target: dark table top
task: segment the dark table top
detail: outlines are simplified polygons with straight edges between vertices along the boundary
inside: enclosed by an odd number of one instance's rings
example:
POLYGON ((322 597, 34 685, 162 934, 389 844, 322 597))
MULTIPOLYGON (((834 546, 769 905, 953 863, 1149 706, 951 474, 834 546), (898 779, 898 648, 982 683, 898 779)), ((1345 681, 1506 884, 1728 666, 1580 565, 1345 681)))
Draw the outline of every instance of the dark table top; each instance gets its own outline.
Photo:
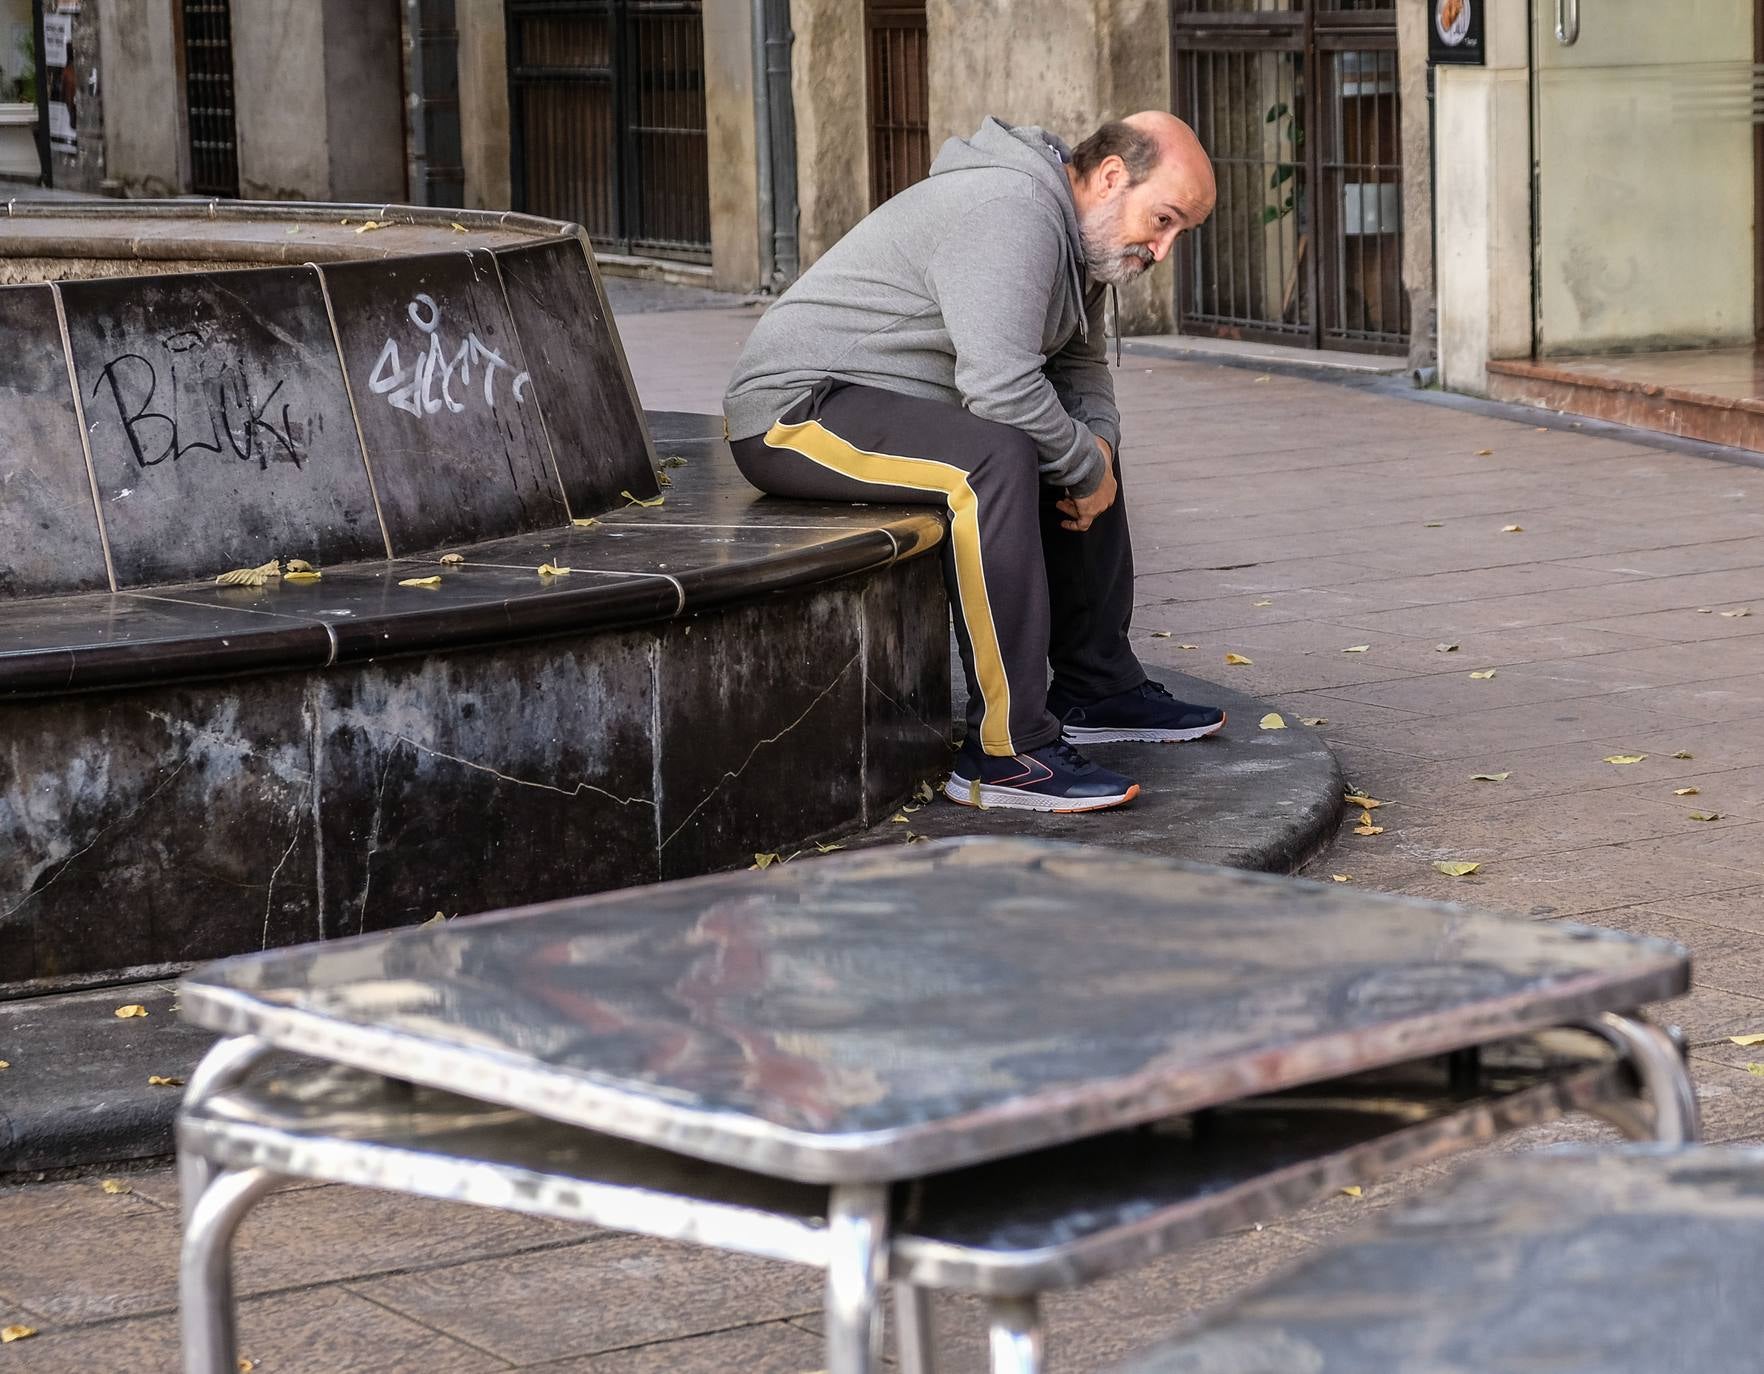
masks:
POLYGON ((719 1162, 813 1182, 865 1182, 918 1176, 1307 1082, 1437 1054, 1680 994, 1688 984, 1688 955, 1672 944, 1066 844, 988 838, 860 852, 226 960, 193 973, 182 984, 182 1014, 202 1025, 719 1162))
POLYGON ((1672 1149, 1654 1146, 1602 1152, 1560 1152, 1484 1164, 1459 1177, 1447 1190, 1400 1209, 1364 1240, 1324 1250, 1235 1303, 1193 1333, 1132 1360, 1116 1374, 1627 1374, 1735 1374, 1761 1365, 1751 1277, 1764 1268, 1764 1150, 1672 1149))

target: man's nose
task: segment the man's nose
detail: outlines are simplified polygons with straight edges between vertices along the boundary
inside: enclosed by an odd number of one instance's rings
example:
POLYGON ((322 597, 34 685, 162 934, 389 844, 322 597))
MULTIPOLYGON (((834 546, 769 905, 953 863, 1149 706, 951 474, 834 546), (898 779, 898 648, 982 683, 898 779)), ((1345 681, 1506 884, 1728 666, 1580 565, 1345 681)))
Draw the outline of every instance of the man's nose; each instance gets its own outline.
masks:
POLYGON ((1155 262, 1162 262, 1171 252, 1178 231, 1174 227, 1155 238, 1149 247, 1155 262))

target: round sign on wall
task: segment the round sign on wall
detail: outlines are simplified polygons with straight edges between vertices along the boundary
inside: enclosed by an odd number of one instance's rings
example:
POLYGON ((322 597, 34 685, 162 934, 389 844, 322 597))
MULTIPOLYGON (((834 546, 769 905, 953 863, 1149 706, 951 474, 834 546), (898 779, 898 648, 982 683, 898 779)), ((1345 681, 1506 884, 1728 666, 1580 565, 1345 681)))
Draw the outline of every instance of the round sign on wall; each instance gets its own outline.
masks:
POLYGON ((1445 43, 1455 47, 1463 42, 1470 29, 1472 21, 1472 7, 1477 0, 1434 0, 1434 22, 1439 38, 1445 43))

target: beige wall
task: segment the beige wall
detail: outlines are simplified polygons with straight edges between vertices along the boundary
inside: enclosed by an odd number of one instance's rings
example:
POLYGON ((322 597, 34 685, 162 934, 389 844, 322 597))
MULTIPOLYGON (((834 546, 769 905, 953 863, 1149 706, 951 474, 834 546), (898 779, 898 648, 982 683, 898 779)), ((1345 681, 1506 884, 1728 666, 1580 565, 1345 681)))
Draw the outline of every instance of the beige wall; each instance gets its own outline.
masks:
POLYGON ((409 198, 405 145, 406 126, 402 72, 403 17, 401 0, 325 0, 326 31, 323 57, 326 83, 330 199, 341 201, 401 201, 409 198))
POLYGON ((791 0, 791 17, 795 38, 792 54, 792 92, 796 123, 800 266, 806 268, 870 210, 864 23, 862 5, 854 0, 791 0))
POLYGON ((106 177, 131 197, 160 197, 180 194, 185 185, 184 154, 171 0, 106 0, 99 9, 106 177))
POLYGON ((705 80, 713 282, 724 290, 753 291, 761 285, 761 235, 758 212, 756 124, 752 8, 750 0, 707 0, 704 6, 705 80))
POLYGON ((472 209, 507 209, 512 203, 510 152, 510 124, 506 32, 503 0, 457 0, 461 118, 466 203, 472 209))
POLYGON ((1428 27, 1433 9, 1432 0, 1398 0, 1399 87, 1404 201, 1402 209, 1403 248, 1402 281, 1409 298, 1411 322, 1409 364, 1414 371, 1435 365, 1437 356, 1434 314, 1433 211, 1430 172, 1432 155, 1429 105, 1427 91, 1428 27))

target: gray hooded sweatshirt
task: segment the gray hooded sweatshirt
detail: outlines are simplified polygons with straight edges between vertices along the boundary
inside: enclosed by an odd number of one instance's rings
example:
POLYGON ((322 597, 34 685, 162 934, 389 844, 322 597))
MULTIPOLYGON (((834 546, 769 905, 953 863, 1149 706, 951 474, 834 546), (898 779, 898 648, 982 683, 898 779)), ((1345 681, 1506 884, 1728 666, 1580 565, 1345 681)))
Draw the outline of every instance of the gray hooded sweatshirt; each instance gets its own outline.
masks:
POLYGON ((823 377, 958 404, 978 416, 1020 429, 1036 440, 1042 482, 1085 496, 1101 485, 1103 465, 1095 436, 1118 448, 1119 420, 1103 339, 1103 289, 1085 274, 1076 209, 1064 168, 1071 151, 1038 127, 1010 127, 990 117, 970 139, 952 138, 943 146, 926 180, 904 190, 865 218, 809 269, 763 316, 742 352, 724 403, 731 439, 763 434, 823 377))

